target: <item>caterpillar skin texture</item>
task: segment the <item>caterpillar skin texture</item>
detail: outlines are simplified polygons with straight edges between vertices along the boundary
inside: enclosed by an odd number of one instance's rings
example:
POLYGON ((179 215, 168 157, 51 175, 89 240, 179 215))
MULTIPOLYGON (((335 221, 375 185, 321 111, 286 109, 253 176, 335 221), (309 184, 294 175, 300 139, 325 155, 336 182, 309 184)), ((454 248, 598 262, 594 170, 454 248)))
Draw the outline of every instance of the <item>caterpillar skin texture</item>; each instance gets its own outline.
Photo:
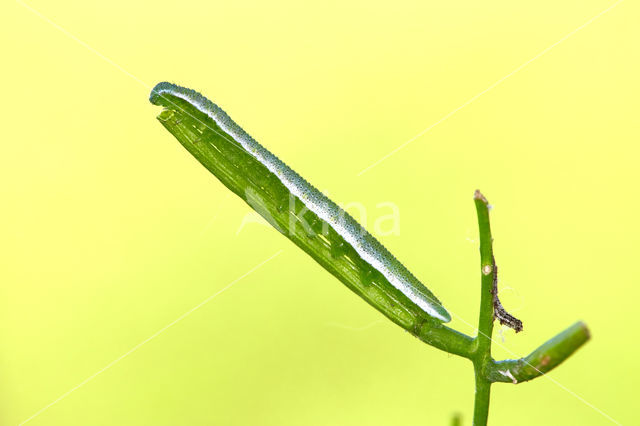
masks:
POLYGON ((151 92, 150 101, 165 108, 158 119, 181 143, 198 160, 230 189, 242 198, 278 230, 290 239, 346 285, 395 322, 407 329, 411 330, 426 320, 450 321, 450 315, 435 296, 418 280, 380 243, 343 210, 247 134, 219 107, 196 91, 162 81, 151 92))

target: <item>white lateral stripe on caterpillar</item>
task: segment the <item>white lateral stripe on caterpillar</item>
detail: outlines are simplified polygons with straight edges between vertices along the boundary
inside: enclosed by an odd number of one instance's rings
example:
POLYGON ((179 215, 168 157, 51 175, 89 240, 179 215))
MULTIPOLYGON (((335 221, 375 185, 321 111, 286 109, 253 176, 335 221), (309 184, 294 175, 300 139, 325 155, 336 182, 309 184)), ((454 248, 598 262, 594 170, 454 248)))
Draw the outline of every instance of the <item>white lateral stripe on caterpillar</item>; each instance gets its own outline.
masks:
POLYGON ((307 208, 329 224, 344 240, 348 242, 363 259, 382 274, 392 285, 425 312, 433 317, 445 322, 450 321, 450 317, 442 305, 436 300, 430 300, 429 296, 418 293, 413 284, 401 275, 411 276, 415 281, 419 282, 386 248, 364 229, 349 215, 343 212, 341 208, 305 180, 273 154, 256 141, 239 126, 218 106, 196 91, 166 82, 156 84, 151 93, 151 97, 165 93, 184 100, 209 117, 225 132, 230 136, 280 180, 283 185, 300 200, 307 208), (434 305, 440 308, 444 313, 439 312, 434 305))

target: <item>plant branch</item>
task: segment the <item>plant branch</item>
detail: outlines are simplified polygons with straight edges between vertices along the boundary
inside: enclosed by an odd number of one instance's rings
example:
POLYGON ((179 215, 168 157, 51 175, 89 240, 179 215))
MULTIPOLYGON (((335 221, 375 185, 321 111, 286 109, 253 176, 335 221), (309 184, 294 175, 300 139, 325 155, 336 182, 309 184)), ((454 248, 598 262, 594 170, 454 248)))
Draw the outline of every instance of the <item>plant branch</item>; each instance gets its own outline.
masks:
POLYGON ((475 399, 474 403, 473 426, 487 426, 490 397, 491 382, 486 379, 480 369, 479 369, 474 362, 475 382, 475 399))
POLYGON ((488 379, 492 382, 498 382, 519 383, 528 381, 547 373, 560 364, 570 356, 585 343, 589 340, 590 334, 586 325, 582 322, 577 322, 548 341, 543 344, 526 357, 515 360, 506 360, 493 363, 488 372, 488 379))
POLYGON ((497 275, 492 246, 492 240, 489 217, 489 204, 487 199, 477 190, 474 195, 479 228, 481 265, 481 287, 480 308, 478 326, 478 333, 475 339, 475 352, 472 359, 474 367, 476 392, 475 396, 473 426, 487 425, 491 383, 487 378, 485 368, 492 363, 491 352, 491 338, 493 329, 494 313, 494 305, 493 288, 497 275))
POLYGON ((515 360, 494 361, 491 355, 492 332, 494 319, 499 319, 501 323, 508 325, 517 332, 522 331, 522 323, 516 318, 506 312, 499 301, 497 285, 497 267, 493 253, 489 214, 490 207, 488 201, 480 192, 476 190, 474 197, 477 213, 480 238, 481 272, 481 296, 478 329, 478 334, 474 340, 471 358, 474 368, 476 388, 473 425, 478 426, 487 425, 491 384, 497 382, 518 383, 534 379, 548 372, 560 364, 590 339, 590 335, 586 325, 581 322, 576 323, 539 347, 526 357, 515 360))
POLYGON ((492 245, 493 240, 491 233, 489 215, 489 204, 486 198, 477 189, 474 195, 478 221, 480 242, 481 268, 481 286, 480 309, 478 326, 477 345, 477 352, 489 357, 491 356, 491 339, 493 328, 493 287, 496 271, 492 245))
POLYGON ((473 349, 474 339, 465 334, 459 332, 446 326, 439 322, 435 321, 427 321, 417 328, 415 335, 424 342, 443 351, 470 359, 473 354, 473 349))

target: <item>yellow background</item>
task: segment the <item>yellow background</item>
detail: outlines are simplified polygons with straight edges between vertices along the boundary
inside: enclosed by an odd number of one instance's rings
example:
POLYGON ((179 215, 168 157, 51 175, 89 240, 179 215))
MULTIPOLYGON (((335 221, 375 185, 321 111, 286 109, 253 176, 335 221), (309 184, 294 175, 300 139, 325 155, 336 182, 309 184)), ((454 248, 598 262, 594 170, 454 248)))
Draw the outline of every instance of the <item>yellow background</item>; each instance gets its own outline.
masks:
MULTIPOLYGON (((87 379, 92 379, 28 422, 34 425, 447 425, 453 413, 460 412, 469 426, 473 399, 472 365, 418 342, 361 301, 276 231, 252 222, 235 235, 249 208, 206 172, 154 118, 161 111, 147 102, 149 89, 164 79, 199 90, 216 102, 259 141, 339 203, 361 202, 368 208, 371 225, 380 202, 394 202, 401 210, 401 234, 381 239, 456 315, 475 325, 480 293, 473 190, 480 187, 494 206, 492 218, 504 305, 524 321, 525 333, 504 332, 504 347, 494 346, 496 359, 523 355, 580 318, 588 323, 594 339, 549 376, 516 387, 502 383, 493 387, 490 421, 495 425, 613 425, 591 405, 623 424, 638 424, 638 319, 640 234, 638 185, 640 64, 637 1, 624 1, 363 175, 358 173, 613 4, 609 1, 314 2, 109 1, 101 2, 26 0, 54 24, 15 1, 2 2, 2 136, 0 154, 0 425, 17 425, 87 379), (107 365, 281 249, 283 253, 101 373, 107 365), (58 25, 88 45, 89 49, 54 26, 58 25)), ((454 318, 452 327, 474 333, 463 321, 454 318)))

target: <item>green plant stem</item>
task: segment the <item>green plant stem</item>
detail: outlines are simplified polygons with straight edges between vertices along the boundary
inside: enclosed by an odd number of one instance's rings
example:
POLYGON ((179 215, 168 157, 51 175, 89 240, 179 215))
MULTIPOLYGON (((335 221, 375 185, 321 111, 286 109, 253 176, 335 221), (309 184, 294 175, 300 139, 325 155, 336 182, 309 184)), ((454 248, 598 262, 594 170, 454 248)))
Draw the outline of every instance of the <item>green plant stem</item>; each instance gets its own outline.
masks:
POLYGON ((548 372, 560 364, 570 356, 585 343, 589 340, 590 334, 586 326, 583 322, 577 322, 562 332, 539 347, 526 357, 515 360, 506 360, 492 363, 491 367, 488 372, 488 379, 493 382, 499 382, 518 383, 528 381, 540 376, 548 372))
POLYGON ((476 426, 486 425, 488 420, 488 415, 490 399, 491 382, 485 379, 481 369, 474 361, 475 385, 474 414, 473 415, 473 425, 476 426))
POLYGON ((493 285, 497 272, 493 250, 489 214, 490 207, 488 200, 477 190, 474 195, 479 227, 481 263, 481 291, 478 333, 474 340, 470 358, 474 366, 476 392, 475 396, 473 426, 483 426, 487 424, 489 409, 491 384, 495 382, 519 383, 533 379, 548 372, 560 364, 590 339, 590 334, 585 324, 581 322, 576 323, 539 347, 526 357, 515 360, 494 361, 491 355, 491 347, 494 318, 493 285))
POLYGON ((489 205, 487 199, 477 190, 474 195, 478 221, 480 242, 481 289, 479 319, 478 324, 478 334, 474 340, 475 348, 472 358, 474 368, 476 389, 475 394, 473 426, 479 426, 487 424, 489 406, 491 381, 487 379, 486 368, 492 364, 491 351, 491 339, 493 328, 493 282, 496 271, 492 246, 492 240, 489 217, 489 205))
POLYGON ((425 322, 416 330, 416 337, 428 344, 449 353, 461 356, 470 359, 473 354, 473 339, 467 335, 452 329, 436 321, 425 322))

